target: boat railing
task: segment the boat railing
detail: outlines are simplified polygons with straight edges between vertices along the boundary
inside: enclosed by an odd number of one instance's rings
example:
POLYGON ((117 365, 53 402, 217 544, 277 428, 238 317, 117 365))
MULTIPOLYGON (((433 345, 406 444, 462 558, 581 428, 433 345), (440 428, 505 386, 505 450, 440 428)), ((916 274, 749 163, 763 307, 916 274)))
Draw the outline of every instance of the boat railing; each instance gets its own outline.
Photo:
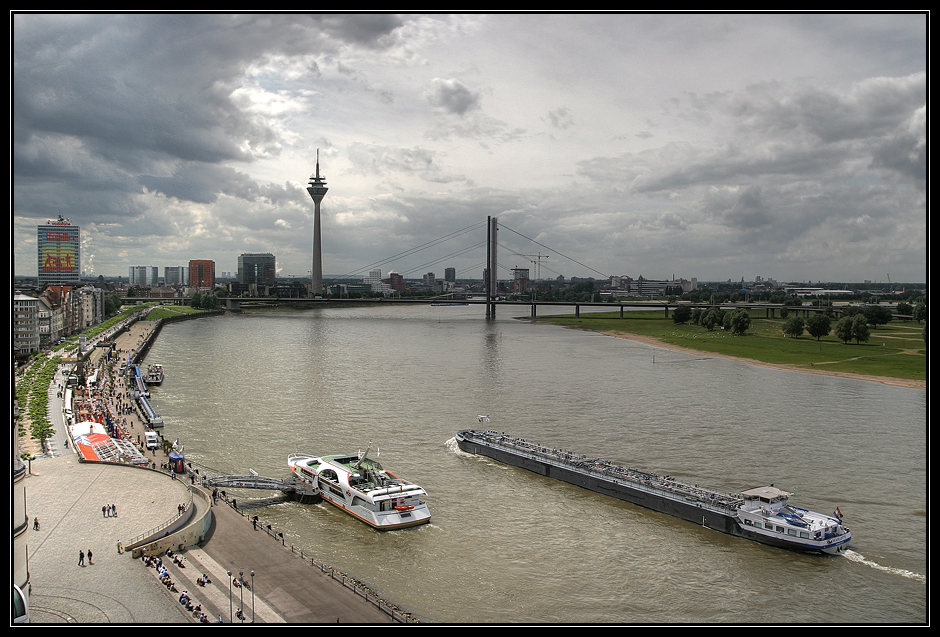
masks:
POLYGON ((580 471, 651 490, 660 490, 693 499, 702 504, 733 512, 744 502, 743 495, 719 492, 680 482, 668 476, 664 476, 614 464, 606 460, 591 458, 573 452, 549 448, 527 440, 496 432, 487 432, 474 431, 474 435, 485 440, 489 444, 510 448, 519 453, 566 468, 576 467, 580 471))

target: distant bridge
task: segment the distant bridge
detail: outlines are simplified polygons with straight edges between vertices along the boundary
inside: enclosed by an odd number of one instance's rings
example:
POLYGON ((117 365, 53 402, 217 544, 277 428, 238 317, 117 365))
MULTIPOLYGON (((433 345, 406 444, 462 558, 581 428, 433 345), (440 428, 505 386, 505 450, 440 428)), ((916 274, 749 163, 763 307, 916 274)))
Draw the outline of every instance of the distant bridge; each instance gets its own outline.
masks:
MULTIPOLYGON (((493 306, 528 307, 531 318, 537 317, 539 308, 560 307, 574 307, 575 317, 580 317, 580 308, 598 308, 613 311, 618 310, 622 319, 625 308, 662 309, 667 319, 670 310, 682 306, 705 309, 715 307, 726 310, 741 308, 752 310, 764 310, 766 318, 774 318, 783 311, 807 314, 830 310, 839 315, 843 309, 835 305, 827 307, 762 303, 670 303, 662 301, 549 301, 527 300, 495 300, 469 297, 403 298, 390 297, 376 298, 286 298, 264 297, 220 297, 219 301, 225 304, 225 310, 240 312, 242 304, 263 305, 293 305, 308 306, 345 304, 370 305, 420 304, 429 305, 482 305, 491 310, 493 306)), ((150 302, 156 301, 166 304, 185 304, 189 298, 178 297, 157 299, 146 297, 123 297, 121 303, 150 302)))

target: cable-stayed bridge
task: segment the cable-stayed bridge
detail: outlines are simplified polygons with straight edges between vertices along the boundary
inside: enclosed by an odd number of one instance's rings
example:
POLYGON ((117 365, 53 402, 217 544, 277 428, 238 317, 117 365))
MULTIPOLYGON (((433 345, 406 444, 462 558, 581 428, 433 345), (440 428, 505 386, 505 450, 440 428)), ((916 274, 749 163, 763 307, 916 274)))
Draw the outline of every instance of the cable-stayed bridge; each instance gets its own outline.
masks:
MULTIPOLYGON (((512 273, 515 269, 500 265, 498 257, 501 248, 510 254, 526 259, 532 259, 540 278, 542 267, 555 272, 541 261, 552 256, 565 259, 597 274, 604 280, 610 277, 593 268, 497 222, 497 218, 489 217, 485 222, 479 222, 369 264, 338 278, 346 278, 408 258, 452 240, 467 237, 486 229, 486 240, 461 247, 450 253, 409 269, 404 273, 424 271, 431 266, 485 249, 485 260, 467 268, 463 272, 484 266, 483 276, 485 293, 475 295, 436 295, 432 298, 396 297, 374 298, 346 298, 324 297, 311 291, 307 298, 237 297, 220 297, 227 310, 240 311, 242 304, 313 305, 354 303, 360 305, 419 304, 442 305, 446 304, 485 305, 487 318, 495 318, 497 306, 528 307, 530 316, 537 317, 539 307, 571 307, 578 317, 582 308, 601 308, 611 311, 619 309, 621 318, 626 308, 661 309, 666 317, 679 304, 659 301, 560 301, 510 300, 499 296, 497 286, 497 271, 501 268, 512 273), (497 241, 497 234, 500 229, 508 231, 550 252, 543 254, 540 249, 535 255, 519 252, 497 241)), ((754 304, 729 304, 722 306, 733 308, 743 307, 764 309, 768 317, 774 317, 785 305, 758 303, 754 304)), ((822 309, 807 307, 787 307, 793 311, 802 311, 806 314, 822 309)), ((123 302, 152 301, 150 297, 124 297, 123 302)), ((159 299, 168 304, 186 302, 183 298, 159 299)), ((697 304, 683 304, 695 307, 714 307, 710 303, 697 304)))

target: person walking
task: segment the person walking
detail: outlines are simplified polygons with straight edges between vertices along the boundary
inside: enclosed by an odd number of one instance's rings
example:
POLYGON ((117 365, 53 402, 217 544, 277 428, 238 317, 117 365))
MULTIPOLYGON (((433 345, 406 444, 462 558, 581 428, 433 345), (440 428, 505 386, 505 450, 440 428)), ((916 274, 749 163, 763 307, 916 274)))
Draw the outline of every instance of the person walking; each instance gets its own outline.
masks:
POLYGON ((83 551, 80 550, 79 556, 79 560, 78 565, 80 566, 84 566, 84 560, 85 556, 83 551))
POLYGON ((111 510, 114 517, 117 517, 116 509, 116 505, 114 504, 111 505, 111 510))
POLYGON ((102 506, 102 511, 103 517, 107 517, 107 509, 108 509, 107 505, 103 505, 105 506, 102 506))
POLYGON ((93 564, 92 557, 92 552, 90 548, 88 552, 87 553, 89 566, 93 564))

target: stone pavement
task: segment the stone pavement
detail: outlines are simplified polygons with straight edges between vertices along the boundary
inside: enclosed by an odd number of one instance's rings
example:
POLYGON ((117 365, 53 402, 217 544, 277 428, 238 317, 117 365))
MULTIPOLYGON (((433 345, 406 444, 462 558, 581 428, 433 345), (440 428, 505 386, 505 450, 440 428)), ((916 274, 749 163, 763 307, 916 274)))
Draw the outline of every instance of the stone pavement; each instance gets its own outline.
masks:
POLYGON ((117 541, 127 544, 133 538, 160 526, 176 515, 178 505, 189 500, 186 484, 159 471, 104 464, 80 463, 74 453, 59 457, 33 460, 26 482, 29 516, 40 520, 40 530, 29 529, 29 566, 31 577, 31 624, 70 623, 165 624, 198 622, 178 601, 179 593, 186 589, 207 614, 228 623, 235 609, 243 607, 247 620, 259 623, 328 623, 385 624, 394 622, 386 613, 285 547, 223 502, 213 507, 213 523, 203 547, 190 547, 180 552, 185 569, 162 557, 178 592, 172 592, 158 582, 156 570, 145 566, 128 551, 118 554, 117 541), (237 575, 241 569, 251 588, 230 588, 226 570, 237 575), (115 505, 118 516, 105 516, 100 509, 107 504, 115 505), (197 585, 196 578, 207 573, 213 584, 203 587, 197 585), (79 565, 79 550, 85 553, 84 566, 79 565))
POLYGON ((28 556, 32 590, 30 614, 31 623, 186 623, 188 619, 139 560, 134 560, 129 553, 118 554, 117 545, 164 523, 176 513, 178 504, 188 501, 186 485, 155 471, 118 466, 79 463, 76 454, 66 454, 58 458, 43 458, 31 461, 26 483, 28 513, 31 519, 39 518, 40 528, 37 532, 30 523, 28 556), (100 509, 107 504, 115 504, 117 517, 105 517, 100 509), (78 566, 80 550, 86 554, 83 566, 78 566), (94 554, 90 562, 87 556, 89 549, 94 554))
MULTIPOLYGON (((65 383, 61 375, 50 389, 50 414, 56 434, 45 452, 32 461, 26 481, 27 513, 30 518, 28 553, 31 590, 30 622, 37 624, 72 623, 157 624, 195 623, 199 621, 178 602, 179 593, 186 589, 207 614, 228 623, 236 608, 244 608, 246 620, 258 623, 330 623, 387 624, 395 620, 373 604, 294 553, 223 502, 213 508, 213 522, 203 546, 182 550, 184 569, 163 558, 178 592, 171 591, 159 582, 156 569, 147 567, 128 551, 118 554, 118 540, 127 546, 132 539, 166 524, 190 498, 186 484, 160 471, 116 465, 79 462, 67 439, 56 383, 65 383), (236 574, 242 568, 252 589, 231 587, 226 571, 236 574), (201 588, 195 579, 206 572, 213 584, 201 588), (112 503, 118 516, 104 515, 101 508, 112 503), (84 565, 79 565, 79 551, 85 552, 84 565), (31 523, 38 518, 41 528, 34 530, 31 523)), ((143 335, 133 330, 123 335, 135 346, 143 335)), ((137 432, 144 428, 136 414, 130 418, 137 432)))

